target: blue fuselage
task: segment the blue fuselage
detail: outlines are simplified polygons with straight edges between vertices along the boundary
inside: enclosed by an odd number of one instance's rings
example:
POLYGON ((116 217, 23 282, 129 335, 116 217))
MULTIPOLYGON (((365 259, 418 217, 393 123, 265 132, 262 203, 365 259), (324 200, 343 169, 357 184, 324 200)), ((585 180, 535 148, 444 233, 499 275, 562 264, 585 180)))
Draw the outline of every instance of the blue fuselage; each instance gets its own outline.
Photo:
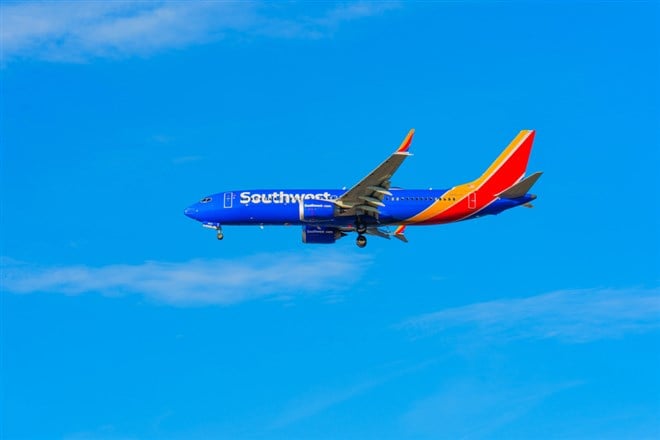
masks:
MULTIPOLYGON (((332 202, 346 191, 341 189, 315 190, 286 190, 258 189, 256 190, 230 191, 213 194, 192 205, 185 210, 186 215, 205 224, 214 225, 295 225, 312 223, 330 226, 347 226, 355 223, 355 216, 336 215, 337 209, 332 202), (308 212, 317 212, 320 214, 310 217, 308 212)), ((379 209, 380 213, 378 217, 364 216, 361 220, 366 224, 378 224, 382 225, 403 224, 435 203, 446 201, 448 205, 457 201, 455 197, 447 197, 448 190, 408 190, 391 188, 392 195, 383 198, 384 206, 379 209)), ((531 193, 516 199, 495 199, 485 207, 473 213, 464 219, 496 214, 508 209, 527 203, 535 197, 531 193)))

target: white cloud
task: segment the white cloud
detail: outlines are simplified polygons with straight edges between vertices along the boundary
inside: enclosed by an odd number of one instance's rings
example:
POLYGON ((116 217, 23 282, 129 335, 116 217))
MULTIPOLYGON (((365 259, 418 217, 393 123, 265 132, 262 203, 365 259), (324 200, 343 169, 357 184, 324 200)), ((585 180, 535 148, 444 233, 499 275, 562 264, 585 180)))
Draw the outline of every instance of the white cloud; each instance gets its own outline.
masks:
POLYGON ((335 5, 325 3, 297 8, 291 3, 281 4, 261 2, 218 1, 184 2, 152 1, 147 2, 118 0, 105 2, 96 1, 76 2, 71 1, 49 2, 6 2, 0 5, 0 21, 1 59, 26 58, 54 61, 79 62, 98 57, 118 57, 149 54, 171 48, 179 48, 218 40, 233 34, 287 38, 313 38, 323 36, 342 23, 379 14, 398 5, 393 2, 378 3, 362 2, 335 5), (315 15, 306 15, 307 10, 313 11, 315 15))
POLYGON ((337 26, 343 22, 371 16, 378 15, 399 6, 398 2, 390 1, 386 2, 366 1, 360 1, 349 3, 341 4, 334 8, 329 10, 325 15, 315 20, 316 23, 327 26, 337 26))
POLYGON ((201 43, 217 37, 216 31, 228 31, 239 28, 252 21, 253 9, 250 2, 242 6, 234 2, 197 2, 190 4, 185 3, 120 1, 104 2, 67 2, 32 2, 3 4, 2 9, 2 39, 3 59, 16 56, 57 61, 82 61, 88 58, 129 55, 144 55, 167 48, 175 48, 194 43, 201 43))
POLYGON ((153 301, 174 305, 203 305, 210 304, 227 305, 265 297, 286 297, 313 292, 342 290, 349 287, 358 280, 369 261, 368 257, 356 255, 349 260, 336 253, 311 253, 303 252, 299 254, 274 254, 227 260, 196 260, 178 263, 151 262, 135 265, 111 265, 99 267, 78 266, 38 268, 10 261, 2 267, 2 290, 18 294, 42 292, 75 295, 98 293, 108 296, 139 294, 153 301))
POLYGON ((554 338, 569 342, 585 342, 604 338, 619 337, 628 332, 642 332, 660 328, 660 288, 643 289, 639 288, 628 289, 602 289, 564 290, 525 298, 497 300, 448 309, 415 317, 405 322, 400 326, 422 335, 443 332, 447 333, 457 329, 463 330, 463 334, 477 334, 481 337, 506 340, 531 338, 536 339, 554 338))

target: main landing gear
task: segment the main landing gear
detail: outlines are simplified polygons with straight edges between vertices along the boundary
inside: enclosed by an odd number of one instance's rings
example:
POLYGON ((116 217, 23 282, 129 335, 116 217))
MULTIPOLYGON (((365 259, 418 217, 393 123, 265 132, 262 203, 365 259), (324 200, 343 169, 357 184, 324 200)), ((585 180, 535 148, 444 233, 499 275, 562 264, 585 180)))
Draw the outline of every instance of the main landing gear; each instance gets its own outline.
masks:
POLYGON ((366 238, 363 234, 365 234, 367 230, 367 226, 363 223, 361 222, 359 217, 358 217, 355 225, 355 229, 358 234, 358 236, 356 240, 356 244, 359 248, 363 248, 365 247, 367 243, 367 239, 366 238))

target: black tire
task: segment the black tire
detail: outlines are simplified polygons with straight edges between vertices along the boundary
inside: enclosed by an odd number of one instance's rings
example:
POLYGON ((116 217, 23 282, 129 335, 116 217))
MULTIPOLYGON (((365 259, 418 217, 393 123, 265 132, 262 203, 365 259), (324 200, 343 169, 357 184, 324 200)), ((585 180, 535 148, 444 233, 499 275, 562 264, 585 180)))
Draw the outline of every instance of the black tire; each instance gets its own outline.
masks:
POLYGON ((367 238, 362 235, 358 235, 357 239, 356 240, 356 245, 360 248, 364 248, 367 244, 367 238))

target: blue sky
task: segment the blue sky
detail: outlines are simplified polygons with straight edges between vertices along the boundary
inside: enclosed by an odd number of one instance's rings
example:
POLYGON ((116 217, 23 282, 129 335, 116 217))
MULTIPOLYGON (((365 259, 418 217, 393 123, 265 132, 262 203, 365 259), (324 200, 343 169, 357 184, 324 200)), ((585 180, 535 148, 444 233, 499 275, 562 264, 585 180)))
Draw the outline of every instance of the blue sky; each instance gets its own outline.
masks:
POLYGON ((202 3, 124 2, 46 3, 4 2, 2 11, 1 108, 1 436, 6 439, 260 438, 656 438, 660 436, 660 248, 657 174, 660 139, 660 40, 657 2, 202 3), (246 188, 326 188, 351 186, 385 158, 413 126, 417 130, 410 158, 395 176, 395 185, 409 188, 448 187, 476 178, 521 129, 537 129, 529 171, 543 170, 534 209, 515 209, 499 216, 451 225, 408 229, 409 244, 372 238, 362 251, 349 239, 318 247, 301 244, 299 227, 226 228, 223 243, 182 214, 184 208, 208 193, 246 188))

